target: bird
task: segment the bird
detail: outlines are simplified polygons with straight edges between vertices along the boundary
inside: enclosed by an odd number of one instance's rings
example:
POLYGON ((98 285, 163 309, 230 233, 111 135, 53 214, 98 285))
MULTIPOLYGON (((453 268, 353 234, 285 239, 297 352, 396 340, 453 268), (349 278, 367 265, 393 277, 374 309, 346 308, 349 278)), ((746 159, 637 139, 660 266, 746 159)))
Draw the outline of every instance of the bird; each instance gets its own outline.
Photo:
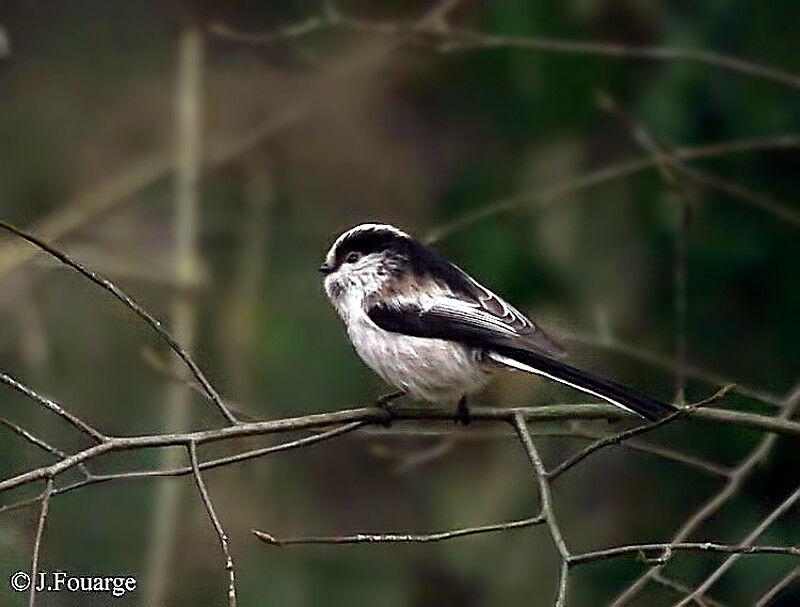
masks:
POLYGON ((566 351, 534 321, 458 267, 398 228, 388 224, 364 223, 346 231, 336 238, 318 269, 323 277, 324 291, 343 322, 351 342, 362 361, 397 391, 377 400, 390 416, 397 413, 390 401, 405 394, 418 401, 457 404, 455 418, 466 425, 470 420, 467 398, 479 391, 498 373, 509 370, 526 372, 561 383, 651 421, 662 419, 677 409, 673 405, 601 376, 563 363, 566 351))

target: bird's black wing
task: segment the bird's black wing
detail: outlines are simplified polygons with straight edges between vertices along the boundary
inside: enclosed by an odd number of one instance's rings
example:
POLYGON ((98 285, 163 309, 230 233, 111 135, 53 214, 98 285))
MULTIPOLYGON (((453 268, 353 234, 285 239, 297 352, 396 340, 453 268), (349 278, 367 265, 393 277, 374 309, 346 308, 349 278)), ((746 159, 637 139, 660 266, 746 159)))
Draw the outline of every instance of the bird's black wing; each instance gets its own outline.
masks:
POLYGON ((552 356, 562 356, 563 350, 540 329, 527 320, 523 325, 512 313, 496 314, 478 302, 452 297, 439 296, 432 305, 421 305, 404 301, 377 301, 366 309, 367 315, 378 326, 387 331, 420 337, 438 338, 486 348, 506 347, 529 349, 552 356))
POLYGON ((378 326, 386 331, 419 337, 436 338, 459 342, 484 349, 490 358, 503 365, 546 377, 602 399, 650 420, 662 419, 676 410, 674 406, 603 377, 572 367, 554 359, 545 348, 550 346, 549 338, 541 332, 522 336, 501 318, 487 312, 480 307, 458 299, 437 299, 435 305, 424 307, 415 304, 395 302, 379 302, 367 308, 367 315, 378 326), (534 341, 540 334, 545 337, 539 342, 534 341))
POLYGON ((402 255, 409 266, 409 272, 390 283, 384 292, 378 293, 367 305, 367 313, 373 321, 384 329, 411 335, 433 337, 471 343, 482 346, 505 345, 533 351, 553 357, 565 356, 563 348, 523 313, 479 283, 458 267, 418 242, 407 238, 402 242, 406 249, 402 255))

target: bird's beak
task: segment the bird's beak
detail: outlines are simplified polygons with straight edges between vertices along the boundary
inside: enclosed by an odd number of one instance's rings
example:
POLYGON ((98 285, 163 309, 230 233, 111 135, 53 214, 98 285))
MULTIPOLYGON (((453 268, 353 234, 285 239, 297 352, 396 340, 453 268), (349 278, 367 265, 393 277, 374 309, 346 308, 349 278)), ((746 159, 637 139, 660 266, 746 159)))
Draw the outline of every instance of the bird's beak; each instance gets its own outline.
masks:
POLYGON ((333 272, 334 268, 331 264, 327 263, 323 263, 323 264, 319 266, 318 270, 321 274, 326 275, 327 275, 333 272))

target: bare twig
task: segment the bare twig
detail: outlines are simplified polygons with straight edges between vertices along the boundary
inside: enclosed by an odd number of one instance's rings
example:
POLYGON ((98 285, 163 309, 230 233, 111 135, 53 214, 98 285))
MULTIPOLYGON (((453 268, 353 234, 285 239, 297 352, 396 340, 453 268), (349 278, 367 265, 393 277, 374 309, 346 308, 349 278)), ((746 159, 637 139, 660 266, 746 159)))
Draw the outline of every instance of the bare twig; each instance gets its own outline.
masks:
POLYGON ((419 467, 440 459, 453 450, 457 442, 451 437, 443 436, 432 444, 418 449, 392 449, 382 445, 375 444, 371 445, 370 452, 377 457, 388 459, 394 461, 393 473, 398 474, 406 474, 419 467))
POLYGON ((107 439, 107 437, 87 423, 65 409, 60 405, 54 401, 39 394, 27 386, 21 383, 6 373, 0 372, 0 382, 5 384, 45 407, 49 410, 55 413, 74 427, 91 438, 94 442, 101 443, 107 439))
MULTIPOLYGON (((73 197, 55 206, 56 210, 49 216, 38 223, 35 231, 44 239, 53 241, 68 237, 81 227, 150 186, 170 175, 175 165, 174 153, 157 152, 137 162, 86 192, 79 193, 73 197)), ((255 128, 227 138, 213 147, 203 160, 206 171, 216 168, 254 147, 296 122, 310 112, 312 103, 294 101, 255 128)), ((0 278, 36 254, 35 250, 23 250, 15 246, 4 243, 0 248, 0 278)))
POLYGON ((154 317, 132 298, 110 281, 77 261, 65 253, 40 239, 5 221, 0 220, 0 227, 6 229, 41 249, 76 271, 110 293, 152 328, 184 362, 226 419, 232 424, 238 423, 235 417, 230 413, 217 392, 191 357, 163 326, 159 320, 154 317))
POLYGON ((800 75, 745 60, 707 51, 688 49, 656 47, 639 47, 620 44, 599 42, 566 41, 555 39, 506 36, 490 36, 459 29, 457 33, 465 37, 464 41, 456 43, 448 49, 457 48, 514 48, 610 57, 614 58, 655 61, 672 61, 679 60, 698 63, 718 68, 762 78, 794 88, 800 88, 800 75))
MULTIPOLYGON (((414 427, 385 429, 365 428, 359 435, 369 439, 382 438, 408 438, 431 437, 446 438, 451 441, 470 442, 516 439, 516 434, 499 429, 485 431, 474 429, 467 431, 442 428, 414 427)), ((626 440, 619 445, 626 449, 648 454, 679 463, 702 472, 727 478, 733 470, 727 467, 697 456, 687 454, 679 450, 660 446, 649 442, 626 440)), ((544 436, 574 438, 597 440, 608 438, 609 434, 581 426, 576 423, 563 428, 541 428, 534 432, 529 430, 533 436, 544 436)))
MULTIPOLYGON (((0 226, 29 241, 102 287, 142 318, 187 365, 203 390, 232 426, 205 431, 130 437, 107 437, 58 406, 7 376, 4 382, 54 411, 99 444, 69 456, 11 422, 2 422, 29 442, 59 457, 58 462, 0 481, 0 491, 46 478, 46 487, 40 496, 24 503, 42 502, 32 564, 34 587, 43 532, 52 496, 96 483, 118 480, 192 474, 222 549, 228 578, 228 604, 236 605, 235 570, 227 540, 200 471, 318 442, 383 420, 383 413, 373 407, 250 424, 240 423, 188 354, 188 344, 178 331, 174 339, 155 318, 111 282, 36 237, 2 221, 0 226), (190 466, 92 476, 84 463, 111 452, 182 444, 189 452, 190 466), (333 425, 332 429, 308 437, 200 463, 197 454, 197 444, 333 425), (87 478, 56 489, 55 476, 78 465, 87 478)), ((684 526, 685 535, 726 501, 773 446, 777 434, 800 438, 800 424, 789 419, 796 403, 789 402, 780 416, 772 417, 715 409, 686 408, 664 420, 600 439, 548 474, 527 427, 528 422, 600 419, 630 419, 629 414, 605 405, 556 406, 537 408, 472 408, 475 421, 501 421, 512 425, 527 454, 539 486, 542 508, 540 515, 521 520, 427 534, 375 534, 277 539, 267 533, 253 531, 261 540, 277 546, 301 543, 431 542, 546 523, 560 560, 556 605, 565 605, 570 566, 650 551, 664 552, 658 562, 666 562, 675 550, 725 553, 733 555, 694 592, 661 577, 658 568, 649 569, 649 577, 686 595, 680 605, 693 601, 700 605, 716 603, 701 596, 741 555, 760 553, 800 555, 797 547, 753 546, 756 537, 790 506, 784 503, 738 546, 706 542, 685 542, 680 536, 667 543, 622 546, 571 555, 556 519, 549 481, 601 448, 621 442, 683 416, 775 433, 765 438, 757 449, 733 471, 653 445, 628 445, 728 477, 728 485, 684 526)), ((440 0, 422 18, 408 23, 369 22, 344 15, 331 0, 324 0, 321 16, 270 33, 260 41, 297 38, 329 26, 390 38, 385 50, 406 43, 422 44, 443 51, 492 48, 512 48, 657 61, 684 60, 755 76, 800 89, 800 78, 796 74, 718 54, 701 51, 485 34, 451 26, 447 19, 460 0, 440 0)), ((800 138, 792 135, 758 142, 741 142, 666 152, 653 140, 643 142, 651 158, 615 165, 531 196, 526 194, 494 203, 441 228, 433 237, 438 238, 488 217, 537 201, 543 207, 564 196, 648 168, 658 168, 667 182, 676 185, 676 173, 694 183, 724 192, 757 207, 786 222, 800 226, 800 213, 740 186, 683 165, 681 161, 750 149, 797 147, 800 138)), ((676 311, 679 327, 675 361, 678 402, 682 402, 686 379, 692 372, 686 360, 686 229, 688 225, 688 200, 680 182, 684 213, 676 244, 676 311)), ((451 419, 451 411, 409 409, 398 414, 400 420, 429 421, 451 419)), ((264 138, 260 132, 226 149, 233 156, 264 138)), ((157 163, 139 176, 138 188, 165 173, 157 163)), ((766 594, 774 595, 793 581, 789 575, 766 594)), ((307 103, 290 111, 290 121, 307 111, 307 103)), ((707 401, 722 398, 725 388, 707 401)), ((18 506, 2 506, 0 512, 18 506)), ((32 587, 30 605, 36 599, 32 587)))
POLYGON ((674 241, 674 258, 673 262, 675 329, 676 340, 675 349, 675 357, 677 364, 675 370, 675 402, 680 405, 685 404, 685 397, 687 377, 686 369, 688 361, 688 246, 692 201, 687 188, 678 172, 674 170, 670 158, 670 151, 663 146, 642 122, 620 108, 609 94, 600 92, 598 98, 600 107, 614 116, 628 128, 632 137, 657 163, 659 173, 666 186, 676 194, 679 204, 679 214, 674 241))
POLYGON ((733 388, 732 384, 722 388, 708 398, 691 405, 680 408, 659 420, 645 424, 599 440, 593 443, 572 457, 566 460, 547 473, 547 477, 551 480, 556 478, 569 469, 599 449, 612 445, 618 444, 627 439, 663 426, 695 409, 720 400, 733 388))
MULTIPOLYGON (((171 364, 172 360, 166 360, 162 357, 152 348, 144 347, 141 349, 142 359, 147 366, 159 376, 173 383, 181 384, 199 396, 208 400, 211 400, 209 396, 205 391, 200 384, 186 376, 181 369, 174 369, 171 364)), ((254 415, 252 409, 249 412, 244 410, 245 406, 239 402, 234 402, 226 396, 222 398, 230 411, 241 421, 257 421, 258 417, 254 415)))
MULTIPOLYGON (((613 336, 559 335, 562 340, 599 348, 611 352, 621 354, 628 357, 668 371, 676 371, 679 362, 674 358, 662 355, 647 349, 623 342, 613 336)), ((785 403, 785 398, 779 395, 734 381, 729 377, 714 371, 689 364, 685 367, 686 377, 707 383, 717 387, 728 385, 733 385, 732 392, 777 407, 783 407, 785 403)))
MULTIPOLYGON (((431 40, 433 49, 448 52, 463 50, 505 48, 608 57, 629 60, 652 61, 687 61, 759 78, 794 88, 800 88, 800 76, 790 72, 743 59, 703 50, 659 47, 634 46, 608 42, 576 41, 538 37, 509 36, 488 34, 464 28, 451 27, 439 15, 440 9, 426 22, 385 22, 368 21, 344 15, 339 9, 327 11, 294 24, 290 24, 265 33, 243 33, 221 24, 214 24, 210 29, 211 33, 237 42, 253 44, 264 44, 307 36, 321 30, 333 27, 380 36, 396 37, 401 36, 415 42, 431 40)), ((444 2, 447 11, 453 10, 444 2)))
POLYGON ((26 369, 32 370, 41 368, 46 365, 50 356, 50 349, 49 338, 40 307, 34 296, 31 277, 26 277, 21 283, 17 292, 18 304, 12 308, 11 312, 19 326, 19 346, 21 357, 25 364, 26 369))
POLYGON ((774 585, 763 594, 756 602, 754 607, 766 607, 782 592, 792 584, 796 579, 800 579, 800 567, 797 567, 790 571, 774 585))
MULTIPOLYGON (((255 459, 278 452, 285 451, 307 446, 349 433, 363 426, 366 422, 356 421, 319 433, 298 439, 281 443, 207 461, 201 463, 199 468, 203 471, 255 459)), ((165 470, 141 471, 104 475, 95 475, 91 482, 87 481, 82 484, 90 484, 95 481, 104 482, 109 480, 180 476, 191 473, 191 468, 184 467, 165 470)))
MULTIPOLYGON (((240 424, 223 428, 183 433, 145 435, 133 437, 110 437, 103 443, 86 449, 58 462, 0 481, 0 491, 18 487, 54 475, 58 475, 82 462, 97 458, 105 453, 184 444, 191 440, 199 444, 237 438, 336 425, 357 421, 376 424, 385 421, 385 412, 377 406, 267 421, 240 424)), ((512 408, 490 407, 470 407, 471 419, 478 421, 511 421, 518 414, 528 422, 542 422, 583 419, 631 419, 633 415, 611 405, 558 405, 512 408)), ((712 408, 692 409, 683 414, 687 418, 751 428, 792 437, 800 437, 800 423, 772 417, 712 408)), ((396 420, 452 420, 452 411, 448 409, 426 408, 407 408, 397 410, 396 420)))
POLYGON ((675 402, 681 405, 686 403, 686 391, 687 377, 686 370, 688 355, 688 261, 689 231, 691 220, 691 204, 690 199, 679 179, 675 187, 680 193, 679 216, 677 228, 674 240, 674 265, 673 269, 674 285, 674 302, 676 331, 675 356, 678 363, 675 380, 675 402))
POLYGON ((524 417, 521 412, 516 412, 511 422, 523 446, 534 471, 539 488, 541 507, 552 540, 560 557, 560 570, 556 603, 556 607, 562 607, 566 601, 566 597, 568 573, 571 557, 570 553, 566 546, 559 526, 557 522, 553 506, 545 467, 528 431, 524 417))
POLYGON ((0 423, 29 442, 33 444, 41 449, 58 457, 61 459, 68 457, 66 453, 50 445, 44 441, 18 425, 4 418, 0 418, 0 423))
POLYGON ((740 545, 730 545, 711 542, 681 542, 677 543, 660 543, 638 544, 616 547, 573 555, 570 558, 570 564, 574 565, 628 555, 639 555, 643 553, 668 550, 675 551, 708 552, 738 555, 765 554, 779 554, 793 556, 800 556, 800 547, 784 546, 755 546, 746 542, 740 545))
MULTIPOLYGON (((199 233, 199 186, 203 132, 202 118, 205 42, 202 28, 197 20, 191 17, 184 20, 177 41, 177 59, 175 95, 175 146, 176 166, 174 183, 172 262, 171 274, 179 288, 172 296, 169 326, 171 333, 190 358, 194 346, 197 320, 196 297, 191 297, 184 285, 196 283, 200 265, 198 249, 199 233)), ((184 485, 176 483, 161 483, 154 496, 148 553, 146 560, 148 585, 146 600, 148 604, 159 605, 165 602, 176 545, 184 485)), ((170 382, 165 386, 163 416, 160 422, 164 431, 184 429, 191 424, 191 392, 178 382, 170 382)), ((162 450, 159 454, 161 468, 173 468, 180 463, 181 452, 177 450, 162 450)), ((172 375, 179 377, 185 375, 181 358, 169 357, 169 367, 172 375)))
MULTIPOLYGON (((658 162, 652 158, 644 158, 612 165, 577 177, 561 184, 542 189, 538 189, 494 201, 429 231, 424 240, 428 243, 433 243, 486 219, 527 206, 537 204, 537 209, 542 210, 562 199, 592 187, 658 167, 658 162)), ((713 144, 691 148, 677 148, 671 156, 680 161, 698 160, 736 153, 765 149, 795 148, 800 144, 800 135, 789 134, 766 139, 713 144)))
POLYGON ((47 481, 43 495, 34 546, 32 560, 30 590, 28 604, 29 607, 35 606, 39 561, 42 538, 48 515, 50 499, 52 494, 54 481, 51 476, 47 481))
POLYGON ((215 511, 202 477, 197 458, 196 445, 195 441, 189 441, 187 446, 195 481, 208 514, 219 540, 225 561, 224 567, 228 577, 228 592, 227 594, 229 607, 236 607, 237 600, 235 582, 235 570, 234 565, 229 548, 229 540, 221 524, 215 511))
MULTIPOLYGON (((37 225, 37 233, 42 234, 44 239, 54 240, 66 237, 100 213, 133 196, 138 192, 170 174, 174 166, 173 154, 158 153, 147 158, 91 190, 61 204, 55 213, 37 225)), ((230 138, 215 146, 203 160, 206 171, 216 168, 246 152, 308 114, 316 107, 324 105, 329 97, 321 94, 301 102, 295 102, 254 129, 230 138)), ((792 133, 765 138, 725 142, 677 150, 674 157, 679 160, 692 160, 761 150, 793 148, 798 146, 800 138, 792 133)), ((631 161, 609 167, 544 193, 556 198, 654 167, 651 159, 631 161), (574 190, 570 188, 571 183, 578 185, 574 190), (562 194, 557 191, 563 188, 567 190, 562 194)), ((515 198, 502 201, 456 220, 453 225, 440 227, 430 234, 429 240, 439 239, 480 219, 511 210, 528 202, 535 202, 537 194, 524 194, 519 202, 515 198)), ((0 277, 29 259, 31 255, 15 247, 0 246, 0 277)), ((763 198, 759 201, 750 201, 776 215, 796 221, 797 216, 773 201, 765 202, 763 198)))
MULTIPOLYGON (((741 545, 744 551, 737 551, 729 557, 690 594, 676 603, 675 607, 681 607, 687 604, 696 596, 701 596, 713 586, 719 578, 727 572, 741 557, 745 550, 754 550, 753 544, 763 532, 796 503, 800 500, 800 486, 790 495, 752 530, 752 532, 746 536, 741 545)), ((800 555, 800 549, 795 548, 795 553, 800 555)))
POLYGON ((463 0, 442 0, 432 8, 427 15, 427 22, 431 28, 434 28, 438 31, 446 32, 449 26, 447 20, 450 14, 461 4, 463 0))
POLYGON ((795 226, 800 226, 800 213, 789 207, 759 192, 754 191, 747 187, 705 171, 680 163, 680 169, 683 174, 689 177, 694 184, 706 189, 720 192, 745 203, 758 208, 782 220, 795 226))
MULTIPOLYGON (((363 426, 366 422, 356 421, 324 432, 267 447, 252 450, 200 463, 201 471, 259 458, 274 453, 311 445, 355 430, 363 426)), ((133 480, 145 478, 182 476, 194 472, 190 466, 171 469, 124 472, 112 474, 92 474, 89 478, 57 488, 51 493, 54 496, 80 489, 85 486, 119 480, 133 480)), ((42 495, 0 507, 0 513, 24 507, 38 502, 42 499, 42 495)))
POLYGON ((301 544, 347 544, 370 543, 423 543, 443 541, 467 536, 521 528, 542 524, 546 520, 543 514, 532 517, 513 521, 425 534, 389 533, 360 533, 353 535, 331 536, 309 536, 290 538, 278 538, 264 531, 252 530, 253 535, 268 544, 280 547, 301 544))
MULTIPOLYGON (((201 471, 259 458, 274 453, 303 447, 364 428, 368 422, 356 421, 317 434, 267 447, 252 450, 200 463, 201 471)), ((193 473, 190 466, 171 469, 123 472, 111 474, 90 474, 87 469, 86 474, 88 478, 54 489, 53 496, 73 491, 89 485, 119 480, 133 480, 145 478, 180 476, 193 473)), ((626 440, 622 446, 661 456, 712 474, 725 477, 729 476, 731 471, 725 467, 674 451, 650 445, 637 444, 626 440)), ((40 496, 1 506, 0 513, 34 504, 43 498, 40 496)), ((579 437, 597 438, 597 434, 582 430, 574 435, 579 437)), ((516 437, 516 434, 504 434, 492 433, 493 438, 503 438, 516 437)), ((369 434, 369 436, 379 436, 387 431, 382 430, 376 434, 369 434)), ((462 438, 473 438, 474 430, 462 438)), ((441 432, 434 432, 428 435, 443 436, 441 432)), ((569 436, 572 434, 560 432, 558 436, 569 436)), ((412 436, 428 434, 424 433, 413 433, 412 436)))
MULTIPOLYGON (((141 437, 109 437, 105 442, 68 457, 52 465, 0 482, 0 490, 31 482, 37 478, 51 478, 77 464, 112 451, 181 444, 195 446, 201 443, 234 438, 322 426, 350 421, 348 426, 334 429, 325 436, 320 435, 231 456, 200 465, 195 459, 192 472, 218 465, 223 465, 276 450, 308 443, 356 429, 366 423, 375 423, 383 420, 383 412, 376 408, 366 408, 270 422, 261 422, 190 433, 145 436, 141 437)), ((543 465, 533 445, 525 422, 577 418, 603 418, 619 419, 628 416, 618 409, 601 405, 578 405, 549 407, 504 409, 481 407, 473 407, 472 419, 492 421, 502 420, 513 424, 528 452, 540 483, 545 482, 543 465), (525 431, 519 431, 520 423, 525 431)), ((762 427, 766 424, 756 416, 721 410, 688 408, 683 410, 687 416, 703 414, 707 418, 717 418, 762 427)), ((416 409, 399 409, 398 418, 419 420, 450 419, 453 413, 448 410, 416 409)), ((79 486, 121 478, 186 474, 185 468, 167 471, 135 472, 87 479, 73 485, 79 486)), ((558 600, 564 603, 570 562, 562 560, 558 585, 558 600)), ((546 521, 560 555, 564 555, 566 549, 554 516, 546 521)), ((400 539, 401 534, 360 534, 364 541, 378 541, 377 535, 387 540, 412 541, 400 539)), ((471 533, 462 530, 431 535, 430 541, 440 538, 445 539, 471 533)), ((800 424, 786 421, 782 431, 800 436, 800 424)), ((548 509, 553 510, 548 486, 543 496, 543 516, 547 516, 548 509)), ((533 524, 530 519, 512 522, 509 526, 533 524)), ((335 541, 340 543, 354 541, 353 536, 344 536, 335 541)), ((665 548, 668 544, 657 544, 649 548, 665 548)), ((776 428, 774 420, 765 425, 770 428, 776 428)), ((502 529, 495 525, 485 530, 502 529)), ((619 549, 608 554, 618 554, 619 549)), ((52 489, 49 493, 54 494, 58 491, 52 489)))
MULTIPOLYGON (((732 472, 730 468, 705 459, 700 457, 686 454, 677 449, 672 449, 641 441, 633 441, 626 439, 619 445, 624 448, 654 455, 664 459, 680 463, 693 469, 725 478, 729 477, 732 472)), ((586 431, 579 431, 575 435, 600 440, 608 437, 596 432, 586 431)))
MULTIPOLYGON (((41 449, 56 456, 61 459, 68 457, 66 453, 59 449, 49 444, 18 425, 4 418, 0 418, 0 424, 4 425, 9 429, 41 449)), ((79 464, 77 467, 82 471, 85 476, 89 477, 91 474, 84 464, 79 464)))
MULTIPOLYGON (((674 580, 668 578, 659 573, 652 576, 652 581, 672 590, 682 596, 691 593, 691 588, 674 580)), ((724 607, 721 603, 707 597, 695 597, 695 603, 700 607, 724 607)))
POLYGON ((265 268, 269 267, 270 240, 272 225, 269 214, 276 198, 273 161, 268 155, 260 150, 255 150, 243 157, 245 210, 243 209, 240 233, 241 248, 234 276, 228 289, 227 308, 220 323, 219 340, 224 344, 223 361, 234 392, 241 398, 251 400, 247 358, 256 339, 256 335, 252 328, 254 320, 263 308, 263 302, 258 298, 265 268))
MULTIPOLYGON (((724 486, 713 496, 702 505, 676 532, 671 541, 677 543, 684 540, 699 527, 702 523, 721 509, 724 504, 736 494, 741 486, 758 465, 762 463, 771 451, 778 438, 774 433, 764 437, 760 442, 734 470, 724 486)), ((648 570, 614 599, 612 606, 617 607, 626 603, 639 593, 653 575, 660 572, 664 565, 658 564, 648 570)), ((800 405, 800 387, 798 385, 786 399, 786 405, 776 418, 778 420, 789 420, 800 405)))
MULTIPOLYGON (((606 93, 599 93, 599 100, 601 108, 611 113, 627 126, 633 138, 658 164, 659 171, 665 183, 678 194, 684 209, 681 213, 678 225, 678 235, 688 227, 689 217, 685 210, 691 208, 691 201, 684 180, 702 188, 717 191, 759 208, 781 220, 800 227, 800 212, 738 184, 705 171, 688 166, 675 157, 673 146, 661 141, 639 120, 631 114, 620 109, 613 98, 606 93)), ((685 251, 678 250, 678 255, 684 255, 685 251)))

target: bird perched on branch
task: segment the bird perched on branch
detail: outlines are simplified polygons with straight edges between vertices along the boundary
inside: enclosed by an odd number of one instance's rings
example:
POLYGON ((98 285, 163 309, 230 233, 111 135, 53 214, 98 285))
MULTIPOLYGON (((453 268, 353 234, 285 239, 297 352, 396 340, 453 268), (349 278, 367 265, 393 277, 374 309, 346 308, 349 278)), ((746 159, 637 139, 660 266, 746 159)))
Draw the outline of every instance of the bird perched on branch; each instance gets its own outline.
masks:
POLYGON ((416 399, 440 403, 458 402, 457 416, 464 424, 470 421, 465 397, 480 390, 499 371, 512 369, 532 373, 567 385, 650 420, 660 419, 675 410, 674 406, 597 375, 575 368, 557 360, 565 355, 563 348, 533 321, 457 267, 395 227, 381 224, 363 224, 350 229, 336 239, 319 270, 323 275, 326 294, 344 322, 350 339, 361 359, 389 384, 401 391, 379 401, 391 415, 390 398, 406 394, 416 399))

